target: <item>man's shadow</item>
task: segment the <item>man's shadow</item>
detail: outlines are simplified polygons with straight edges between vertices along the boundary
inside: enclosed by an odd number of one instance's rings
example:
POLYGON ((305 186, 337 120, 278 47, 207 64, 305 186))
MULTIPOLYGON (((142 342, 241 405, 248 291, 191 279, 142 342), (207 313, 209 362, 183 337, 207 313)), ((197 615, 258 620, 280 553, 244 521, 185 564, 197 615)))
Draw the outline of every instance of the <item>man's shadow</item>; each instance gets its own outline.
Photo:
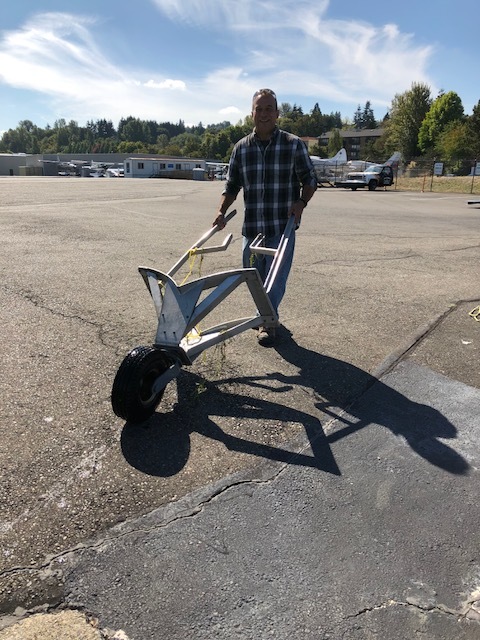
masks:
POLYGON ((412 449, 430 463, 453 474, 467 474, 469 469, 467 461, 454 450, 439 440, 456 438, 456 427, 437 410, 427 405, 414 402, 368 373, 351 364, 307 349, 297 344, 285 328, 281 326, 279 343, 274 347, 285 361, 297 367, 298 371, 290 376, 279 373, 265 376, 238 377, 210 383, 189 372, 183 372, 177 380, 178 401, 172 412, 161 413, 161 405, 153 417, 142 426, 126 424, 122 432, 121 443, 123 454, 131 465, 147 474, 165 477, 178 473, 185 466, 190 454, 190 434, 196 432, 206 437, 223 443, 227 449, 281 462, 312 467, 337 475, 340 471, 333 455, 330 444, 372 424, 382 425, 398 436, 402 436, 412 449), (222 430, 211 416, 234 418, 240 420, 258 420, 300 423, 305 430, 313 454, 292 451, 287 448, 255 442, 222 430), (281 399, 282 394, 297 386, 310 388, 317 399, 314 406, 325 414, 336 419, 335 429, 327 435, 318 416, 306 411, 285 406, 281 399), (222 391, 218 385, 225 382, 245 386, 268 391, 269 399, 251 394, 241 394, 222 391))

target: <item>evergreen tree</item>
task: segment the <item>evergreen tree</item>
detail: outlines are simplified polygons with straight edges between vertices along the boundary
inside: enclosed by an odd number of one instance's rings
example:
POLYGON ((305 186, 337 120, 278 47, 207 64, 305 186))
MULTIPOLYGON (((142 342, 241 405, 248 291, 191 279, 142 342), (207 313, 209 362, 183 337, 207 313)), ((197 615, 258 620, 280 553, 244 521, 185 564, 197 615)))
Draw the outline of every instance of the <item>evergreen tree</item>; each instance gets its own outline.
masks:
POLYGON ((359 104, 354 115, 353 122, 356 129, 373 129, 377 127, 377 123, 374 116, 370 101, 366 101, 363 111, 359 104))
POLYGON ((373 110, 372 110, 370 101, 366 101, 364 109, 362 113, 362 129, 374 129, 378 126, 374 116, 373 110))
POLYGON ((355 129, 362 129, 363 127, 363 113, 360 104, 359 104, 355 112, 353 119, 353 121, 355 129))

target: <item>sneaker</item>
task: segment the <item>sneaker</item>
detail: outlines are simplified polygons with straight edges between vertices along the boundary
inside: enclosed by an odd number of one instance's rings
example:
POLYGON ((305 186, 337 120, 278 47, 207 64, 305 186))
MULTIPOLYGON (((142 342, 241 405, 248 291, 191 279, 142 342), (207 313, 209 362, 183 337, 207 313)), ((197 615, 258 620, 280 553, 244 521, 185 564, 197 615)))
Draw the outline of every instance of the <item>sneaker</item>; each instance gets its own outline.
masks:
POLYGON ((257 337, 258 343, 262 346, 271 346, 275 343, 276 335, 276 331, 274 327, 266 327, 260 326, 258 332, 257 337))

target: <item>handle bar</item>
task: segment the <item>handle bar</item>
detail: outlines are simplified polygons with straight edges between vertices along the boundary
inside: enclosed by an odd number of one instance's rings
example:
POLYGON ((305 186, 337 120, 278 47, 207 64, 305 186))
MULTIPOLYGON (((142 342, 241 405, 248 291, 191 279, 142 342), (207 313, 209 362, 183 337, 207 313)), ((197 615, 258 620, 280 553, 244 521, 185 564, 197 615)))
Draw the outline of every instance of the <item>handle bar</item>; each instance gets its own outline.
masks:
MULTIPOLYGON (((173 276, 189 258, 192 251, 200 248, 204 244, 216 233, 221 230, 217 224, 216 224, 199 238, 183 255, 171 269, 166 274, 170 276, 173 276)), ((232 237, 230 233, 230 237, 220 247, 210 248, 210 251, 226 249, 231 240, 232 237)), ((225 215, 225 223, 227 223, 237 214, 236 210, 233 210, 225 215)))

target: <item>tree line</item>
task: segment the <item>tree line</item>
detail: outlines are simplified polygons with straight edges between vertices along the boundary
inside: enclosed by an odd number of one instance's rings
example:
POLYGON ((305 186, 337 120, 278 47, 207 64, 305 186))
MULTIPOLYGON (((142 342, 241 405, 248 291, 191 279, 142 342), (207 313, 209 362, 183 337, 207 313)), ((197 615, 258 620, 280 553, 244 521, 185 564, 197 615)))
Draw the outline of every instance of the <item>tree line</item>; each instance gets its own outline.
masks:
MULTIPOLYGON (((367 160, 379 161, 396 151, 401 151, 404 162, 430 162, 435 158, 444 162, 449 171, 468 174, 473 160, 480 157, 480 99, 470 115, 465 115, 461 99, 455 92, 442 92, 434 99, 427 84, 413 83, 410 89, 394 97, 388 112, 380 122, 376 120, 369 100, 363 108, 359 105, 351 120, 342 120, 340 112, 323 114, 317 102, 308 114, 298 105, 284 102, 279 105, 279 127, 302 137, 319 137, 330 131, 328 147, 316 146, 311 153, 325 157, 333 155, 343 146, 340 131, 344 129, 375 129, 381 127, 384 133, 367 149, 367 160)), ((234 144, 253 129, 253 121, 250 115, 234 125, 227 121, 210 125, 187 126, 181 119, 176 124, 129 117, 121 119, 116 129, 111 120, 100 119, 81 126, 75 121, 57 120, 53 126, 39 127, 29 120, 20 121, 16 128, 7 130, 0 139, 0 152, 23 153, 65 153, 69 154, 92 153, 141 153, 202 158, 227 162, 234 144)))
MULTIPOLYGON (((0 152, 27 153, 145 153, 187 157, 198 157, 227 162, 234 144, 242 137, 252 130, 253 122, 250 115, 235 125, 227 121, 204 127, 201 122, 196 126, 186 126, 182 120, 175 124, 141 119, 130 116, 121 119, 116 129, 111 120, 102 119, 88 122, 85 126, 79 126, 76 121, 67 122, 63 119, 56 120, 53 126, 39 127, 29 120, 22 120, 15 129, 10 129, 4 133, 0 140, 0 152)), ((320 132, 343 127, 340 113, 323 115, 317 103, 309 114, 304 114, 301 107, 284 102, 280 107, 280 126, 300 136, 316 136, 320 132)))

